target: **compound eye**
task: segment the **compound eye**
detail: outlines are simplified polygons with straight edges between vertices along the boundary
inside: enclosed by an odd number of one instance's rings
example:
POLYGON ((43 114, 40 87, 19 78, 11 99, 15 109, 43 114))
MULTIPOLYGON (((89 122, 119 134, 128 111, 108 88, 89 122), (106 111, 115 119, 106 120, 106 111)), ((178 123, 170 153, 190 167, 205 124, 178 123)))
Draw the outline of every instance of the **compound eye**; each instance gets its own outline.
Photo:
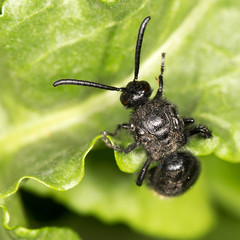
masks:
POLYGON ((128 106, 129 104, 129 100, 127 96, 123 96, 126 94, 122 94, 120 97, 120 100, 123 105, 124 106, 128 106))
POLYGON ((143 93, 146 93, 152 90, 151 89, 151 88, 148 82, 144 81, 142 81, 141 84, 141 90, 145 92, 143 93))

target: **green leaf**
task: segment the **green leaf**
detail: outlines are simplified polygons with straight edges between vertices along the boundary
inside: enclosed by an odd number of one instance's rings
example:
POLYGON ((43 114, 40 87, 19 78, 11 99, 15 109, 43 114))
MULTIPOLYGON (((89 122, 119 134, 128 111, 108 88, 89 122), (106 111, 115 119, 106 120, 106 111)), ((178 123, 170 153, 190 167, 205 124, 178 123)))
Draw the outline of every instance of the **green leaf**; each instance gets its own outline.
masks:
POLYGON ((240 178, 240 164, 231 164, 227 162, 221 160, 215 157, 210 155, 211 156, 205 157, 204 163, 205 161, 205 167, 208 179, 209 179, 209 185, 210 191, 212 196, 215 200, 219 204, 234 215, 240 218, 240 208, 239 204, 240 196, 240 184, 239 186, 240 178))
POLYGON ((83 146, 83 152, 76 151, 76 143, 69 137, 69 145, 64 144, 68 137, 66 133, 64 141, 57 135, 52 137, 46 141, 40 141, 36 144, 32 144, 18 152, 14 157, 10 156, 5 157, 4 161, 8 163, 3 165, 0 171, 1 179, 5 184, 1 186, 1 197, 4 198, 16 192, 21 182, 25 179, 34 179, 46 185, 51 188, 58 190, 66 190, 75 186, 80 182, 84 174, 84 162, 86 154, 89 152, 99 137, 97 137, 91 142, 87 146, 83 146), (11 177, 6 175, 11 171, 11 177), (63 157, 63 161, 58 160, 63 157), (55 142, 58 144, 53 144, 55 142))
POLYGON ((27 222, 27 221, 22 204, 19 193, 16 193, 15 195, 7 199, 1 199, 0 204, 1 208, 0 206, 0 239, 9 240, 7 239, 12 239, 11 234, 6 228, 3 228, 6 226, 7 226, 11 219, 11 225, 19 225, 26 226, 27 222), (13 213, 11 217, 9 215, 9 210, 12 214, 13 213), (6 208, 10 209, 6 211, 5 210, 6 208), (4 221, 5 222, 5 226, 3 225, 4 221))
POLYGON ((120 172, 113 161, 109 161, 112 154, 112 150, 101 149, 93 151, 88 155, 86 163, 86 173, 82 182, 76 187, 66 192, 58 192, 42 187, 36 182, 30 181, 23 186, 28 190, 44 196, 51 196, 59 202, 75 212, 82 214, 91 214, 103 220, 107 223, 123 222, 127 222, 130 227, 140 232, 153 236, 162 236, 174 238, 192 238, 196 236, 200 236, 209 231, 214 222, 214 214, 210 207, 206 193, 206 184, 203 173, 196 185, 186 194, 178 198, 161 198, 155 194, 145 185, 141 187, 136 186, 135 181, 136 176, 120 172))
MULTIPOLYGON (((138 1, 131 0, 107 1, 68 0, 60 3, 55 0, 20 1, 8 0, 4 2, 0 23, 0 42, 1 46, 0 73, 1 77, 0 82, 1 93, 0 98, 0 159, 1 197, 6 197, 14 193, 23 179, 32 178, 56 190, 66 190, 74 187, 82 180, 84 173, 84 158, 100 137, 99 133, 104 130, 113 131, 117 123, 128 122, 129 112, 121 107, 117 94, 90 88, 67 86, 54 89, 51 83, 62 78, 73 78, 91 80, 111 85, 123 86, 132 79, 136 36, 140 23, 144 17, 151 15, 152 19, 147 28, 144 40, 141 59, 140 78, 148 80, 156 91, 157 83, 154 78, 159 72, 161 51, 167 52, 166 67, 164 78, 164 95, 178 105, 181 115, 194 117, 196 121, 207 125, 212 130, 214 138, 206 141, 195 139, 186 147, 198 155, 207 155, 213 153, 222 159, 238 163, 240 159, 239 136, 239 70, 239 36, 238 32, 240 17, 238 13, 239 3, 233 0, 187 1, 152 0, 138 1)), ((107 196, 116 188, 114 184, 101 189, 101 205, 89 204, 85 211, 96 215, 109 221, 123 221, 139 231, 158 236, 199 236, 209 229, 213 221, 213 215, 203 183, 182 197, 173 200, 168 205, 155 197, 144 187, 133 190, 134 179, 129 179, 125 175, 127 183, 121 182, 112 208, 108 210, 109 202, 107 196), (175 213, 182 219, 192 211, 197 217, 198 223, 190 217, 181 223, 176 220, 175 213), (118 203, 133 202, 122 214, 118 212, 118 203), (126 213, 135 207, 142 210, 131 216, 126 213), (163 212, 164 218, 159 219, 159 213, 163 212), (147 217, 149 224, 144 224, 147 217), (158 211, 153 208, 156 204, 158 211)), ((115 154, 117 164, 121 170, 131 173, 137 171, 144 161, 144 153, 138 149, 129 155, 115 154)), ((69 203, 69 207, 81 212, 91 197, 88 192, 79 204, 69 203)), ((102 174, 92 192, 97 191, 97 184, 117 180, 102 174)), ((64 192, 59 199, 67 205, 72 195, 64 192)), ((129 143, 129 139, 116 138, 112 142, 125 146, 129 143)), ((203 174, 201 182, 208 182, 208 178, 203 174)), ((95 156, 95 161, 102 160, 102 155, 95 156)), ((103 170, 107 163, 98 167, 103 170)), ((79 199, 81 194, 72 199, 79 199)))
POLYGON ((0 237, 5 240, 12 239, 24 239, 22 240, 31 239, 37 239, 41 240, 42 239, 46 240, 51 239, 51 240, 58 239, 67 239, 80 240, 79 236, 73 231, 67 228, 50 227, 46 227, 38 229, 31 229, 19 226, 17 224, 26 225, 25 217, 23 213, 22 207, 19 200, 16 196, 4 200, 4 204, 0 203, 0 216, 3 227, 0 225, 0 237), (10 215, 9 210, 14 213, 11 219, 11 225, 10 222, 10 215))
POLYGON ((184 114, 188 114, 188 110, 192 109, 192 115, 199 121, 208 125, 215 136, 219 137, 217 146, 214 152, 219 158, 233 162, 240 162, 239 133, 239 113, 240 105, 237 99, 240 92, 240 86, 238 83, 240 75, 239 66, 239 59, 240 47, 238 43, 240 39, 239 35, 235 33, 238 27, 235 23, 240 21, 240 16, 236 10, 240 4, 233 1, 217 1, 201 20, 201 24, 197 25, 193 32, 184 42, 181 47, 175 54, 182 57, 175 57, 171 63, 172 68, 170 73, 171 85, 168 89, 168 97, 176 100, 173 102, 182 103, 178 105, 184 114), (175 94, 179 88, 182 94, 175 94))

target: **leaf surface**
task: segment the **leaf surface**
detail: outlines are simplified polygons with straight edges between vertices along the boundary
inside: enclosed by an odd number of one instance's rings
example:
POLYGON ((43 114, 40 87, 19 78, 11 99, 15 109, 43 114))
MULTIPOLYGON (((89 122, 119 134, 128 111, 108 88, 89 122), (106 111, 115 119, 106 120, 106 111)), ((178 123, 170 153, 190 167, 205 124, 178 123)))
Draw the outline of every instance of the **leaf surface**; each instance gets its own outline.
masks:
MULTIPOLYGON (((143 1, 85 1, 71 0, 60 3, 54 0, 33 1, 21 0, 6 0, 0 18, 0 42, 1 46, 0 73, 0 116, 0 174, 1 182, 0 189, 1 197, 4 198, 16 192, 23 179, 33 179, 56 190, 65 190, 73 188, 82 180, 85 169, 85 157, 100 137, 100 132, 104 130, 113 131, 117 123, 128 122, 129 113, 120 106, 118 93, 105 92, 98 89, 69 86, 53 88, 51 83, 62 78, 71 78, 84 79, 121 87, 132 79, 136 36, 140 23, 144 17, 151 15, 152 19, 147 28, 143 44, 139 78, 148 80, 156 92, 157 82, 153 79, 159 72, 161 51, 167 52, 166 67, 164 78, 164 96, 176 103, 182 116, 192 116, 199 122, 208 126, 212 130, 214 138, 210 140, 193 139, 186 148, 198 155, 216 154, 219 158, 232 162, 240 162, 239 137, 239 82, 240 72, 239 67, 240 37, 238 33, 240 18, 237 10, 239 3, 233 0, 192 1, 147 0, 143 1)), ((80 204, 65 199, 77 199, 85 194, 77 191, 75 198, 64 192, 59 198, 57 193, 52 195, 60 201, 79 212, 91 213, 109 221, 121 220, 138 230, 155 236, 192 236, 202 234, 212 226, 213 216, 204 187, 207 177, 203 174, 202 185, 193 188, 192 193, 167 203, 163 202, 152 195, 144 187, 137 190, 132 190, 133 178, 119 188, 119 193, 111 195, 115 188, 114 184, 102 189, 100 203, 89 204, 83 211, 84 201, 88 205, 89 194, 97 190, 93 186, 89 187, 89 192, 80 204), (131 201, 132 204, 119 214, 117 202, 131 201), (194 210, 199 222, 197 223, 184 216, 194 210), (131 217, 126 213, 135 207, 138 211, 131 217), (183 219, 181 224, 174 221, 176 214, 183 219), (113 204, 109 207, 108 194, 114 198, 113 204), (164 218, 156 214, 155 205, 164 218), (149 218, 149 224, 145 224, 145 217, 149 218)), ((144 161, 144 152, 139 149, 126 156, 115 152, 116 163, 122 171, 132 173, 137 171, 144 161)), ((132 140, 127 137, 123 139, 119 137, 111 140, 115 143, 125 146, 132 140)), ((100 178, 102 182, 109 181, 109 177, 103 174, 100 178)), ((95 161, 103 160, 102 154, 95 157, 95 161)), ((98 169, 108 167, 108 162, 98 169)))
POLYGON ((1 201, 0 208, 0 217, 1 221, 0 230, 0 237, 5 240, 12 239, 20 239, 24 240, 29 239, 37 239, 42 240, 40 239, 48 240, 67 239, 80 240, 79 236, 75 232, 70 229, 66 228, 51 227, 47 227, 36 229, 31 229, 18 225, 26 225, 27 220, 23 210, 19 196, 16 193, 14 196, 7 199, 1 201), (13 213, 10 218, 10 212, 13 213))

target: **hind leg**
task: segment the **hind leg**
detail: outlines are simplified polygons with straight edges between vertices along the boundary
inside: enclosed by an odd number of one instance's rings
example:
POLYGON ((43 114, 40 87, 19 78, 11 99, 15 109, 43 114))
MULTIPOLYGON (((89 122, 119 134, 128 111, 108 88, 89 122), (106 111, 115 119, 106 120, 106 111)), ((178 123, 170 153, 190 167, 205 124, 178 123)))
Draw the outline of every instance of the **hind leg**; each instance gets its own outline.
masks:
POLYGON ((185 133, 187 137, 187 138, 193 136, 197 134, 201 134, 199 135, 206 139, 209 138, 213 137, 212 136, 211 131, 206 127, 202 125, 198 125, 198 126, 186 130, 185 133))
POLYGON ((184 124, 186 126, 187 126, 194 123, 196 121, 192 118, 186 117, 188 118, 183 118, 184 124))
POLYGON ((152 160, 150 157, 148 157, 146 162, 144 164, 141 170, 140 171, 140 172, 137 178, 136 183, 138 186, 141 186, 142 184, 148 169, 150 164, 152 160))

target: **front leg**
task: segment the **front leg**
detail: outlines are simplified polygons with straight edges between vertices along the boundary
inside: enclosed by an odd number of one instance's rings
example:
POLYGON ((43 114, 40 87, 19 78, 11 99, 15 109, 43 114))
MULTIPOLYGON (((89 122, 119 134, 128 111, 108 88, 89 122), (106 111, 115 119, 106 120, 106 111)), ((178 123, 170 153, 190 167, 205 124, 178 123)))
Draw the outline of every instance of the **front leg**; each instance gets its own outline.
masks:
POLYGON ((103 136, 104 136, 103 140, 107 147, 111 148, 119 152, 124 152, 126 154, 130 152, 135 148, 139 145, 136 142, 130 145, 126 148, 123 148, 117 145, 112 145, 114 144, 110 143, 107 137, 108 135, 111 136, 115 136, 121 128, 128 129, 130 128, 130 125, 128 124, 120 124, 122 125, 118 125, 114 133, 109 133, 106 131, 103 132, 103 136))
POLYGON ((193 128, 186 130, 185 133, 187 137, 187 138, 197 134, 200 134, 203 138, 208 139, 206 138, 211 138, 212 136, 211 131, 206 127, 202 125, 198 125, 200 126, 197 126, 193 128))
POLYGON ((107 135, 113 136, 118 135, 116 134, 120 131, 118 130, 125 129, 130 129, 130 127, 131 129, 130 124, 122 123, 124 124, 121 124, 117 125, 117 127, 114 132, 115 133, 110 133, 105 131, 103 132, 106 132, 107 135))

